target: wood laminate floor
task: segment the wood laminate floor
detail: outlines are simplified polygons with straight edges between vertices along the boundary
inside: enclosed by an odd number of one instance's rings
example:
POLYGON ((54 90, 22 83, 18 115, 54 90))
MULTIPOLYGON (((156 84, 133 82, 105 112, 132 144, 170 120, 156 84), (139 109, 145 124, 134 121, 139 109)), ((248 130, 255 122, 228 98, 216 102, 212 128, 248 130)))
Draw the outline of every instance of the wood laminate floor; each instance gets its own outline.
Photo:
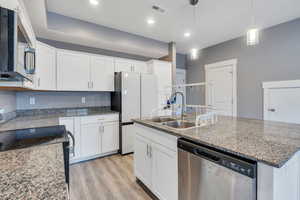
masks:
POLYGON ((148 195, 136 182, 133 172, 133 155, 122 156, 118 155, 112 156, 76 164, 70 166, 70 199, 73 200, 153 200, 148 195))

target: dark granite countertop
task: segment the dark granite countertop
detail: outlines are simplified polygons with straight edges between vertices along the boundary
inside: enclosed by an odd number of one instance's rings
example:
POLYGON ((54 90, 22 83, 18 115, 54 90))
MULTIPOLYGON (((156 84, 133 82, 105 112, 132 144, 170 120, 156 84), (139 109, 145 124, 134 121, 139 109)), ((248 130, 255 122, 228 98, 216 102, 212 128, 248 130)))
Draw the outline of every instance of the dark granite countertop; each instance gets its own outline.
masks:
POLYGON ((32 128, 43 127, 54 126, 59 125, 59 118, 64 117, 88 116, 96 115, 113 114, 118 114, 118 112, 113 111, 108 107, 92 107, 90 108, 69 108, 53 109, 31 110, 18 111, 17 117, 8 121, 4 123, 0 124, 0 131, 5 131, 21 129, 32 128))
POLYGON ((201 127, 184 130, 178 130, 156 123, 152 122, 148 119, 140 120, 137 119, 133 122, 140 124, 166 132, 166 133, 181 137, 203 144, 234 154, 278 168, 282 167, 300 148, 300 125, 276 122, 230 117, 225 117, 221 116, 216 124, 204 127, 201 127))
POLYGON ((32 199, 33 200, 47 199, 52 200, 63 200, 68 199, 68 189, 65 180, 63 152, 62 143, 54 143, 56 144, 41 145, 28 148, 19 149, 0 152, 0 199, 7 200, 32 199))

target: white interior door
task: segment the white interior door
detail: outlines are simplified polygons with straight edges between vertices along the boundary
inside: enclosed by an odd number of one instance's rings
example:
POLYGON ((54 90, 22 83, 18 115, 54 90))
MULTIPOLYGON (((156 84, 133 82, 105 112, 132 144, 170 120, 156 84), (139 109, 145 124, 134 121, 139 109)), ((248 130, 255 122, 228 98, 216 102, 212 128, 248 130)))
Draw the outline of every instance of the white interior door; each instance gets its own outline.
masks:
POLYGON ((277 121, 285 122, 290 123, 296 123, 300 124, 300 120, 299 116, 300 110, 300 87, 298 88, 277 88, 269 89, 267 94, 265 96, 266 105, 265 106, 265 115, 264 117, 266 120, 277 121))
POLYGON ((215 63, 212 67, 206 67, 206 80, 207 84, 206 89, 206 104, 212 106, 217 109, 219 114, 229 116, 236 116, 236 72, 235 67, 232 63, 231 65, 227 63, 225 64, 221 63, 219 64, 215 63))

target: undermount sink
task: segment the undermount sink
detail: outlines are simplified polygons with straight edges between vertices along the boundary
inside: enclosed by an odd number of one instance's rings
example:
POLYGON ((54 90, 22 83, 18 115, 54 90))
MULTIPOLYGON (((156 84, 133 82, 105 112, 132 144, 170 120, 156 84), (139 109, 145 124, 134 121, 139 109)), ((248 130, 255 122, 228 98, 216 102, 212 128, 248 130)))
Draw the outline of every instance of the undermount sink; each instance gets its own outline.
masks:
POLYGON ((175 121, 171 121, 163 123, 163 125, 173 128, 178 129, 185 129, 192 128, 196 126, 194 122, 182 121, 183 120, 179 120, 175 121))
POLYGON ((168 122, 175 121, 175 119, 166 117, 155 117, 157 118, 152 118, 150 121, 158 123, 168 122))

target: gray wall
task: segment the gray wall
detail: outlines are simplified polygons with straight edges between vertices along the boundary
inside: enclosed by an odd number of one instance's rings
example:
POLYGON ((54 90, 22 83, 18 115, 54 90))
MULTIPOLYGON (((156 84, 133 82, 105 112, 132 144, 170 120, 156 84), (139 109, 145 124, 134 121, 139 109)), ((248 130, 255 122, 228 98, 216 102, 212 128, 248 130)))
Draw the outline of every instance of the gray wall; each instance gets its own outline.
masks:
POLYGON ((15 92, 7 91, 0 91, 0 109, 4 109, 4 113, 7 113, 12 112, 16 110, 16 94, 15 92))
MULTIPOLYGON (((187 79, 190 84, 192 82, 205 81, 203 66, 207 64, 229 59, 236 58, 238 59, 237 73, 237 84, 238 96, 237 100, 238 104, 238 116, 242 117, 262 119, 263 117, 263 97, 262 82, 267 81, 274 81, 300 79, 300 19, 299 19, 285 23, 261 31, 260 44, 252 47, 246 46, 246 41, 245 37, 239 38, 216 45, 202 50, 200 58, 195 61, 188 60, 187 75, 187 79)), ((203 93, 196 96, 195 95, 188 99, 189 103, 201 101, 200 95, 203 101, 204 94, 203 93)))
POLYGON ((187 58, 185 54, 181 54, 177 53, 176 56, 176 67, 182 69, 186 69, 186 66, 187 58))
POLYGON ((110 92, 17 92, 16 97, 16 106, 18 110, 31 109, 35 109, 56 108, 84 107, 105 106, 110 106, 110 92), (30 97, 35 97, 35 105, 30 105, 30 97), (83 96, 86 98, 86 102, 84 105, 81 100, 83 96))

